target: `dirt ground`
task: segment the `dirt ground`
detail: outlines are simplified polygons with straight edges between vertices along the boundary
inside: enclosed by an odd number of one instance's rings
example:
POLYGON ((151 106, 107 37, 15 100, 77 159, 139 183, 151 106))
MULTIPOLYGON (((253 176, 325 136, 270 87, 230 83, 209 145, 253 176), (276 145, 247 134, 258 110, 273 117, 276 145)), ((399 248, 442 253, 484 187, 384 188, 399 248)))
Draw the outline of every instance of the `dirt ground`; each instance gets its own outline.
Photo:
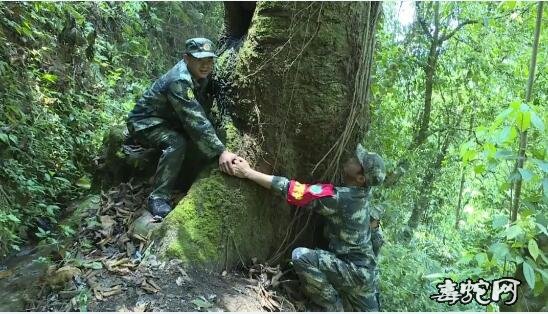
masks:
POLYGON ((23 310, 40 311, 130 311, 134 312, 151 311, 183 312, 188 311, 223 311, 240 312, 281 311, 305 311, 304 303, 298 301, 298 280, 289 272, 285 272, 279 267, 258 264, 248 265, 238 271, 215 273, 185 265, 179 260, 162 261, 152 253, 154 244, 147 236, 148 232, 157 227, 149 213, 143 208, 148 191, 146 186, 124 183, 102 194, 91 202, 87 202, 80 218, 80 226, 74 241, 65 252, 65 256, 50 264, 37 282, 38 296, 29 298, 23 310))
MULTIPOLYGON (((195 269, 183 268, 179 261, 159 262, 152 258, 142 264, 133 272, 126 275, 114 275, 105 269, 93 271, 92 279, 97 285, 95 289, 99 292, 92 296, 87 305, 87 311, 109 312, 120 311, 163 311, 170 312, 203 311, 257 312, 269 310, 261 305, 261 297, 257 291, 257 281, 248 279, 238 272, 217 274, 195 269)), ((39 306, 32 310, 45 311, 62 311, 78 309, 78 305, 73 294, 67 294, 62 290, 50 292, 39 306)), ((282 303, 279 310, 286 311, 295 311, 294 306, 290 302, 282 303)))

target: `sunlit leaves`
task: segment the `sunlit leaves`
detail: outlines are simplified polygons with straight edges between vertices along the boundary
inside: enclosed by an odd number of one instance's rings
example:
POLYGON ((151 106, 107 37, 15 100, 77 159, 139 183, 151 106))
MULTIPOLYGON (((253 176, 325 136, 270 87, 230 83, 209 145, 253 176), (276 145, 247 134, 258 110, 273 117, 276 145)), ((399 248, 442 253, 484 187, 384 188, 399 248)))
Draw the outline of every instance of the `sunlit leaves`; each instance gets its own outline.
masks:
POLYGON ((507 225, 508 221, 508 217, 504 215, 498 215, 493 218, 492 226, 496 229, 507 225))
POLYGON ((517 112, 516 119, 516 125, 518 129, 522 132, 526 131, 530 128, 531 124, 531 112, 527 110, 527 111, 521 111, 517 112))
POLYGON ((509 227, 504 233, 505 234, 507 239, 512 240, 510 239, 514 239, 524 234, 524 232, 523 228, 518 225, 513 225, 509 227))
POLYGON ((546 235, 547 237, 548 235, 547 227, 539 223, 536 223, 536 224, 540 231, 546 235))
POLYGON ((49 83, 53 83, 57 82, 58 78, 56 75, 48 73, 44 73, 42 76, 42 79, 49 83))
POLYGON ((528 243, 528 248, 529 252, 533 258, 535 261, 539 255, 540 251, 538 247, 537 243, 534 239, 530 239, 528 243))
POLYGON ((544 134, 545 128, 544 123, 540 117, 535 113, 537 112, 531 112, 531 121, 534 127, 544 134))
POLYGON ((499 242, 492 244, 489 249, 489 251, 493 254, 494 258, 503 261, 506 256, 507 258, 510 254, 510 251, 507 244, 502 242, 499 242))
POLYGON ((531 288, 532 289, 534 289, 535 285, 535 275, 534 271, 533 266, 528 263, 530 262, 524 261, 523 264, 523 273, 527 283, 531 288))
POLYGON ((80 187, 84 189, 90 189, 91 187, 91 182, 89 178, 87 177, 82 177, 76 182, 76 186, 80 187))
POLYGON ((533 173, 530 171, 526 169, 520 168, 518 168, 518 170, 521 176, 521 179, 526 182, 530 181, 533 177, 533 173))

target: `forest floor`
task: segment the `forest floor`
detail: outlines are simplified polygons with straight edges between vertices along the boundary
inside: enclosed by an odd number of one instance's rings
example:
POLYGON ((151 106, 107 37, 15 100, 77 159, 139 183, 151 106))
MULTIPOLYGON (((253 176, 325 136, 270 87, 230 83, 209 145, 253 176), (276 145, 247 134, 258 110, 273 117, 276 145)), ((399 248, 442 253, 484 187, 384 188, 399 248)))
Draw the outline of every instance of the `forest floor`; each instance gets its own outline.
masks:
POLYGON ((282 272, 279 267, 271 267, 255 263, 242 269, 217 273, 183 264, 181 260, 161 260, 151 253, 155 242, 148 238, 150 232, 159 226, 145 209, 148 186, 144 184, 134 186, 130 183, 124 183, 93 197, 72 208, 79 222, 79 229, 72 243, 66 244, 63 252, 57 252, 57 258, 43 258, 48 254, 38 248, 29 249, 0 263, 0 297, 7 301, 0 307, 0 311, 135 311, 236 311, 240 312, 257 311, 302 311, 306 309, 298 293, 298 280, 286 272, 282 272))

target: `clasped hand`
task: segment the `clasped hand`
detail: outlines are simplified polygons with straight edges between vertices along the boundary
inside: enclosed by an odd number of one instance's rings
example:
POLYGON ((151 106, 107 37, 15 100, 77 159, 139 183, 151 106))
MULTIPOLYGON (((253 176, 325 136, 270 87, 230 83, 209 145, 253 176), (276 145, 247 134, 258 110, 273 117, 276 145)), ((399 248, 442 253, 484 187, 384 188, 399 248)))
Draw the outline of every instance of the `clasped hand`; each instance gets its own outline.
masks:
POLYGON ((219 157, 219 167, 222 172, 241 178, 245 178, 247 174, 250 169, 249 163, 241 157, 233 153, 228 151, 224 151, 219 157))

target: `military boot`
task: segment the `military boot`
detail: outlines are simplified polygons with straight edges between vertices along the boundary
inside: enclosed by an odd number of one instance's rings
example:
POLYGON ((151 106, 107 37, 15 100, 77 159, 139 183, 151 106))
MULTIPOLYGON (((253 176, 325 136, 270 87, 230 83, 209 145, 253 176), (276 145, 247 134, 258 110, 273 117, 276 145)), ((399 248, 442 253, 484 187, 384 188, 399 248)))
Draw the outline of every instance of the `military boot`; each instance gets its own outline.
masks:
POLYGON ((172 209, 168 201, 162 198, 156 197, 149 197, 148 200, 148 206, 149 210, 154 217, 164 218, 172 209))

